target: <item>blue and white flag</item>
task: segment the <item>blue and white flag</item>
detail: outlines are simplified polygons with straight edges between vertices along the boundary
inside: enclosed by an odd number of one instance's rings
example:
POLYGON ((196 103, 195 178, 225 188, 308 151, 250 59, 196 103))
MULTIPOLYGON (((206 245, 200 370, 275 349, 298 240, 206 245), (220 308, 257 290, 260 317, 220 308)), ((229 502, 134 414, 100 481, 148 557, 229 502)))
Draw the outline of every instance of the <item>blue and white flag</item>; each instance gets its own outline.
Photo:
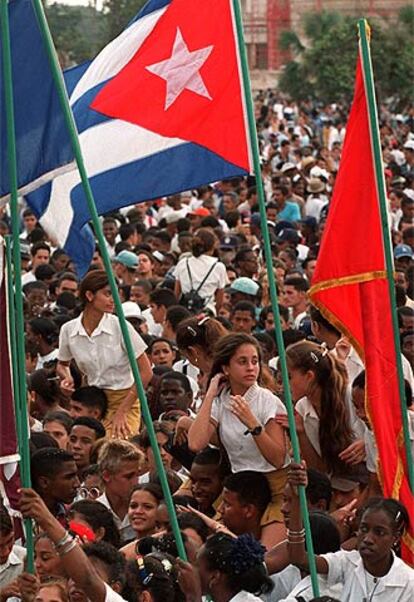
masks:
MULTIPOLYGON (((49 181, 59 173, 75 168, 70 141, 65 125, 56 89, 53 81, 48 59, 32 4, 31 0, 11 0, 8 4, 11 45, 17 164, 19 193, 24 194, 49 181)), ((5 200, 10 193, 7 153, 7 128, 4 91, 2 50, 0 45, 0 199, 5 200)))
MULTIPOLYGON (((125 30, 90 63, 65 72, 65 77, 72 108, 78 128, 83 156, 99 215, 121 207, 172 194, 218 180, 247 174, 251 169, 250 152, 232 5, 232 0, 199 3, 188 0, 150 0, 125 30)), ((78 172, 72 172, 56 178, 51 184, 29 196, 28 201, 39 217, 42 225, 72 257, 80 274, 84 273, 92 257, 93 247, 86 224, 90 218, 78 172)))

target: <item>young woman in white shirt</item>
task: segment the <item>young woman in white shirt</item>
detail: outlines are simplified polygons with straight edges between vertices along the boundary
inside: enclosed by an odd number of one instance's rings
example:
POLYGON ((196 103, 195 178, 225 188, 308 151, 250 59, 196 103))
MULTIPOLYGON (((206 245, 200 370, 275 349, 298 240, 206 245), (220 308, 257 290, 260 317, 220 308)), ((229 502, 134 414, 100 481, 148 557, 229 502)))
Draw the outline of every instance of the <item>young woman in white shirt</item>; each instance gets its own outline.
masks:
POLYGON ((175 269, 175 294, 178 300, 184 294, 188 293, 193 290, 198 292, 198 294, 204 301, 204 307, 209 309, 215 314, 220 308, 223 302, 224 296, 224 289, 228 282, 227 274, 225 265, 213 256, 219 242, 217 237, 210 229, 204 228, 200 228, 197 232, 192 241, 192 256, 181 259, 178 263, 175 269))
POLYGON ((179 324, 176 335, 176 342, 180 352, 191 364, 206 375, 210 373, 213 361, 213 350, 218 340, 229 332, 218 320, 202 315, 185 319, 179 324))
POLYGON ((254 337, 241 333, 227 334, 219 340, 215 348, 210 376, 210 383, 205 398, 197 415, 188 432, 188 439, 190 450, 199 451, 205 448, 213 437, 218 436, 228 455, 233 473, 248 470, 264 473, 272 491, 272 500, 262 519, 262 528, 261 541, 268 547, 275 545, 284 538, 285 532, 281 511, 282 497, 287 475, 288 460, 284 430, 276 421, 277 415, 286 413, 284 405, 273 393, 259 385, 261 374, 261 352, 259 344, 254 337))
MULTIPOLYGON (((84 305, 81 315, 63 325, 60 333, 57 372, 61 379, 61 389, 68 393, 73 393, 74 385, 70 370, 70 363, 73 359, 81 371, 88 385, 104 389, 108 400, 108 413, 103 423, 109 436, 124 438, 137 434, 140 424, 140 408, 133 376, 117 316, 113 314, 114 304, 106 273, 102 270, 95 270, 88 273, 80 284, 79 296, 84 305)), ((136 359, 144 387, 148 385, 152 376, 152 369, 145 351, 146 345, 131 325, 127 324, 136 359)))
POLYGON ((138 541, 143 538, 152 535, 156 530, 156 517, 158 507, 163 498, 162 490, 158 485, 150 483, 135 486, 132 491, 129 503, 128 514, 131 526, 135 533, 136 539, 124 546, 121 551, 127 559, 135 559, 136 555, 135 548, 138 541))
MULTIPOLYGON (((363 509, 357 534, 356 550, 349 551, 341 550, 337 552, 315 556, 317 573, 327 576, 327 585, 342 584, 341 602, 390 602, 411 602, 414 598, 414 570, 395 555, 394 549, 398 548, 401 539, 409 524, 409 516, 406 508, 399 501, 389 498, 371 498, 363 509)), ((293 496, 288 535, 288 546, 291 563, 303 570, 310 570, 304 542, 304 534, 297 490, 297 485, 307 486, 307 476, 305 464, 291 464, 289 478, 293 496)))
MULTIPOLYGON (((291 391, 295 404, 297 430, 302 454, 309 467, 332 474, 351 470, 342 458, 342 453, 349 448, 355 438, 351 428, 349 409, 346 402, 347 374, 344 364, 325 348, 308 341, 301 341, 289 346, 286 351, 291 391)), ((287 428, 287 421, 285 417, 279 417, 278 422, 287 428)))

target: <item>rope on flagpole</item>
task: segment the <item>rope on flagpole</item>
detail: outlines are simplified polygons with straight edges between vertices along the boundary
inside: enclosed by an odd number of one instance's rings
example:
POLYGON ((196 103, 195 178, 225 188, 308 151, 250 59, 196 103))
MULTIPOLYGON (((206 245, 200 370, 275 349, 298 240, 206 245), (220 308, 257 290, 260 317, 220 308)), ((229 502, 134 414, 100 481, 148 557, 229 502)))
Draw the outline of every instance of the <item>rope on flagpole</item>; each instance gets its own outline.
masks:
POLYGON ((371 31, 366 19, 359 19, 358 24, 360 41, 362 69, 368 105, 368 114, 374 163, 375 176, 377 187, 383 239, 388 286, 391 305, 391 313, 398 378, 400 403, 402 418, 403 433, 409 480, 411 491, 414 492, 414 466, 410 438, 407 407, 405 397, 404 375, 403 370, 396 301, 394 277, 394 267, 387 207, 387 203, 381 147, 378 123, 378 118, 372 65, 369 41, 370 41, 371 31))
MULTIPOLYGON (((20 458, 20 476, 23 487, 31 487, 29 439, 29 427, 27 409, 24 328, 23 297, 21 275, 20 241, 19 236, 20 232, 19 221, 18 198, 17 157, 16 149, 12 66, 8 6, 8 0, 0 0, 0 19, 5 99, 5 110, 7 126, 7 153, 8 169, 11 198, 10 197, 12 228, 12 240, 13 272, 16 332, 11 332, 12 337, 16 335, 16 350, 18 387, 14 394, 16 409, 16 426, 20 458)), ((27 552, 26 566, 28 572, 34 573, 33 536, 31 519, 24 520, 27 552)), ((13 304, 13 299, 9 299, 10 303, 13 304)), ((17 375, 13 375, 14 382, 17 375)), ((10 272, 9 279, 13 278, 10 272)))
MULTIPOLYGON (((266 264, 272 309, 274 316, 275 332, 279 356, 279 362, 281 370, 286 408, 287 410, 291 443, 292 443, 294 462, 301 463, 300 450, 294 415, 294 409, 290 390, 288 373, 277 295, 273 265, 270 239, 267 222, 264 191, 261 173, 259 149, 251 89, 250 78, 243 32, 243 26, 239 0, 233 0, 233 3, 243 78, 243 86, 249 126, 250 142, 259 203, 266 264)), ((300 486, 298 490, 302 517, 305 530, 306 545, 314 597, 319 597, 319 585, 314 554, 306 496, 304 487, 300 486)))
POLYGON ((177 518, 173 501, 166 474, 163 464, 144 388, 137 364, 132 344, 112 268, 93 194, 83 158, 77 129, 67 94, 62 72, 60 68, 53 41, 44 12, 41 0, 33 0, 33 3, 48 56, 52 73, 68 130, 83 188, 94 229, 98 242, 120 324, 122 334, 141 405, 142 414, 148 433, 162 489, 179 555, 181 559, 185 561, 187 557, 177 518))

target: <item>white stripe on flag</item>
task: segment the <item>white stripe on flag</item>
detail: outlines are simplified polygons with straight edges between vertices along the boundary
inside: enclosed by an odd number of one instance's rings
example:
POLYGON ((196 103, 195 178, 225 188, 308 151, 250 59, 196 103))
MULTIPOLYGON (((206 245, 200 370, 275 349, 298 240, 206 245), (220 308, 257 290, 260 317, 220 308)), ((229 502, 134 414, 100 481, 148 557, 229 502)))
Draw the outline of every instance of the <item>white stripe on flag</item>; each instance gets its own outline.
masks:
MULTIPOLYGON (((161 152, 188 143, 178 138, 167 138, 133 124, 119 120, 111 120, 97 125, 81 133, 79 138, 87 172, 89 178, 114 168, 142 159, 155 153, 161 152)), ((50 199, 47 209, 40 219, 40 223, 46 231, 52 232, 58 243, 62 248, 67 239, 73 218, 73 210, 70 194, 72 189, 81 182, 79 174, 77 170, 65 174, 53 180, 50 199)))
POLYGON ((70 101, 72 105, 86 92, 93 87, 115 76, 132 58, 145 40, 154 28, 160 18, 169 6, 151 13, 139 19, 126 29, 116 38, 106 46, 102 50, 90 65, 74 89, 71 96, 70 101))

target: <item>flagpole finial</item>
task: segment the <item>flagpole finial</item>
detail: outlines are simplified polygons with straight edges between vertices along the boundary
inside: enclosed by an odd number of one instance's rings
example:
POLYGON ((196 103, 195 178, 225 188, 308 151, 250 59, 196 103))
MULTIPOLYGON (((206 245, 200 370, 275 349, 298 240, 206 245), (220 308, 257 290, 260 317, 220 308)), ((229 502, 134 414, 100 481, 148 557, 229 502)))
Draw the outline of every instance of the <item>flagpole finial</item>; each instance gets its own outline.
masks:
POLYGON ((361 30, 359 27, 360 23, 365 29, 365 31, 368 43, 370 43, 371 39, 371 28, 367 20, 365 19, 361 19, 358 23, 358 28, 359 36, 360 38, 361 30))
POLYGON ((365 29, 368 41, 370 44, 371 38, 371 29, 370 25, 369 25, 367 20, 365 20, 365 29))

